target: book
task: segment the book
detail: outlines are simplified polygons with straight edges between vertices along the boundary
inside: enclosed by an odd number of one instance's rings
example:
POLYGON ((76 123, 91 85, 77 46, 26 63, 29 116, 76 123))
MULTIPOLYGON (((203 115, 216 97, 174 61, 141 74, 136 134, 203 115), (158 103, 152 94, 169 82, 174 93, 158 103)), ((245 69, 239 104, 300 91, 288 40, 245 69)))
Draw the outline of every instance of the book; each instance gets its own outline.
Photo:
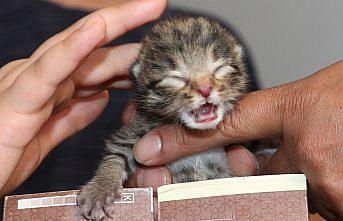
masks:
POLYGON ((250 220, 259 221, 308 221, 307 195, 306 176, 299 174, 290 174, 286 175, 273 175, 261 176, 239 177, 204 181, 169 185, 158 188, 158 199, 159 221, 246 221, 250 220))
MULTIPOLYGON (((77 196, 80 191, 74 190, 76 191, 67 191, 44 193, 23 195, 9 196, 5 198, 3 221, 78 221, 82 220, 80 210, 77 204, 77 196)), ((140 189, 124 189, 120 198, 114 202, 114 212, 111 221, 153 221, 153 192, 151 188, 144 188, 140 189)))
MULTIPOLYGON (((306 177, 301 174, 286 174, 284 175, 272 175, 262 176, 240 177, 168 185, 159 187, 157 191, 157 205, 158 221, 308 221, 307 192, 306 177)), ((81 214, 76 201, 79 190, 9 196, 5 198, 4 221, 73 221, 80 220, 81 214)), ((153 192, 151 188, 138 188, 134 189, 124 189, 120 199, 114 202, 114 208, 111 221, 153 221, 154 208, 153 192)))

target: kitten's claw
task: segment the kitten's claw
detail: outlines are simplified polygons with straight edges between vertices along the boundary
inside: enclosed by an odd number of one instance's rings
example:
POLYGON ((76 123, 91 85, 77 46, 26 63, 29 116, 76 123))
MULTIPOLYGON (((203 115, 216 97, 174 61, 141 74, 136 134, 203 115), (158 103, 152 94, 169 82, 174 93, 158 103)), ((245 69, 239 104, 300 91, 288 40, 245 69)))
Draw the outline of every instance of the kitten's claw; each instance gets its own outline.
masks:
POLYGON ((114 211, 114 202, 115 198, 119 196, 120 188, 117 192, 108 191, 102 188, 92 187, 95 185, 90 184, 85 186, 81 191, 78 197, 78 204, 81 208, 81 212, 82 216, 88 220, 97 221, 106 221, 111 218, 114 211))

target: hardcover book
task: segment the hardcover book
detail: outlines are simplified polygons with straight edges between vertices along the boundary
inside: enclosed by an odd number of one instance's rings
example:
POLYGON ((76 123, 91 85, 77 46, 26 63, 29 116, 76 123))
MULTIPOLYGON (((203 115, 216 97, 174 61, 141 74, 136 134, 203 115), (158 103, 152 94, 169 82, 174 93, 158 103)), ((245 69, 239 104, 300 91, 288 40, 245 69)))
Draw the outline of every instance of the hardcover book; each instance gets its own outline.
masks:
MULTIPOLYGON (((76 201, 79 191, 63 191, 61 192, 56 192, 35 194, 11 196, 5 198, 4 217, 3 221, 75 221, 86 220, 81 217, 79 208, 76 201)), ((147 188, 145 189, 124 189, 120 199, 115 201, 114 208, 115 213, 112 216, 111 221, 153 221, 153 201, 152 197, 153 192, 151 188, 147 188)))
POLYGON ((263 221, 308 221, 308 213, 306 191, 306 179, 305 175, 291 174, 289 175, 273 175, 263 176, 241 177, 186 183, 169 185, 158 188, 159 221, 263 221))
MULTIPOLYGON (((168 185, 158 188, 158 221, 308 221, 308 213, 306 193, 306 179, 304 175, 290 174, 288 175, 276 175, 245 177, 239 177, 223 179, 168 185)), ((72 221, 81 220, 80 210, 76 202, 78 191, 64 191, 58 192, 11 196, 5 198, 4 221, 72 221)), ((151 188, 144 189, 124 189, 120 199, 115 202, 111 221, 153 221, 153 192, 151 188)))

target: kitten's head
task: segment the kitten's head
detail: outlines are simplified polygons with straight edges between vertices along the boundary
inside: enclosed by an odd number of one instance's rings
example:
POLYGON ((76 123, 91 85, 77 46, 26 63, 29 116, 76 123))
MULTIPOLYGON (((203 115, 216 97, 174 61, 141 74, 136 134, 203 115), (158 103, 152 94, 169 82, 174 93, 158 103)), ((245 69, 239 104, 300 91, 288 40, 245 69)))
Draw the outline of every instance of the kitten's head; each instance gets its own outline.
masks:
POLYGON ((222 121, 225 114, 232 109, 234 102, 247 90, 247 75, 245 71, 242 48, 231 34, 216 22, 200 17, 182 17, 160 22, 144 37, 142 47, 132 71, 136 89, 138 109, 172 121, 181 122, 189 128, 198 129, 207 129, 214 128, 222 121))

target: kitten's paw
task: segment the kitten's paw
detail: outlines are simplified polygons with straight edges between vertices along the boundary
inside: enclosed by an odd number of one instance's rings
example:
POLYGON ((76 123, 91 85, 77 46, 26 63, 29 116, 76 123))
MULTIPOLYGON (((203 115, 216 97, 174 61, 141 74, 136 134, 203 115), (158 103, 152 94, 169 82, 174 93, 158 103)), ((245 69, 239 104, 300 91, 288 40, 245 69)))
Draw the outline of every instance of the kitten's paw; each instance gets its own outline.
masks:
POLYGON ((98 221, 105 221, 111 218, 111 214, 113 214, 114 204, 115 199, 120 196, 121 191, 123 187, 116 188, 116 191, 108 190, 103 187, 95 186, 90 183, 83 188, 80 193, 78 197, 78 204, 81 208, 81 213, 87 220, 98 221))

